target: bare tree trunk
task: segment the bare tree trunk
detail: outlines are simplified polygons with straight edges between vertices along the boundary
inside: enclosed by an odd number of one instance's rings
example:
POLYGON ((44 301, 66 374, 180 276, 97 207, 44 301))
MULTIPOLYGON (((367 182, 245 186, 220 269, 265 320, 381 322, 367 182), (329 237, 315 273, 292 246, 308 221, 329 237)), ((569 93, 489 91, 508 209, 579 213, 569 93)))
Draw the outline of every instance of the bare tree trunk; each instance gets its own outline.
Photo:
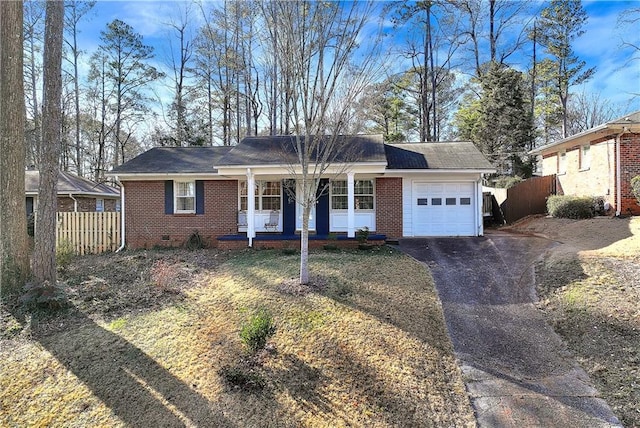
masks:
POLYGON ((0 294, 14 294, 20 290, 29 274, 29 261, 25 201, 25 175, 24 171, 25 155, 25 105, 23 79, 23 1, 18 1, 0 2, 0 294))
POLYGON ((61 134, 61 99, 62 85, 61 72, 62 50, 62 40, 64 16, 64 2, 58 1, 48 1, 46 5, 43 89, 43 132, 41 158, 38 212, 37 219, 33 260, 33 272, 36 282, 41 284, 47 282, 51 285, 56 284, 56 262, 55 258, 56 242, 57 184, 61 134))

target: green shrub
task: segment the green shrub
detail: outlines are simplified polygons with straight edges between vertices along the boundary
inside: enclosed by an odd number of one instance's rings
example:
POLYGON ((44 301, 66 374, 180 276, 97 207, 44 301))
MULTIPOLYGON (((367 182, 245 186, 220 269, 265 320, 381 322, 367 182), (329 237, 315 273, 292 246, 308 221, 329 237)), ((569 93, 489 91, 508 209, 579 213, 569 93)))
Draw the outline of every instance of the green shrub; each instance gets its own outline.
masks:
POLYGON ((67 268, 73 259, 75 255, 75 250, 72 243, 68 240, 64 240, 59 242, 56 248, 56 266, 63 270, 67 268))
POLYGON ((551 216, 559 218, 582 219, 590 218, 594 216, 594 199, 590 197, 583 197, 564 195, 553 195, 548 198, 547 203, 547 208, 548 212, 551 216))
POLYGON ((275 333, 275 326, 271 314, 265 309, 261 309, 252 315, 248 321, 248 322, 243 325, 240 333, 241 341, 247 346, 251 352, 256 352, 264 348, 269 337, 275 333))
POLYGON ((640 175, 633 177, 630 182, 632 194, 634 195, 638 202, 639 205, 640 203, 640 175))
POLYGON ((495 179, 494 183, 494 187, 499 188, 503 188, 507 189, 513 187, 518 184, 524 181, 523 177, 517 176, 500 176, 495 179))
POLYGON ((358 242, 363 243, 367 243, 370 232, 369 229, 367 226, 364 227, 356 230, 356 238, 358 242))

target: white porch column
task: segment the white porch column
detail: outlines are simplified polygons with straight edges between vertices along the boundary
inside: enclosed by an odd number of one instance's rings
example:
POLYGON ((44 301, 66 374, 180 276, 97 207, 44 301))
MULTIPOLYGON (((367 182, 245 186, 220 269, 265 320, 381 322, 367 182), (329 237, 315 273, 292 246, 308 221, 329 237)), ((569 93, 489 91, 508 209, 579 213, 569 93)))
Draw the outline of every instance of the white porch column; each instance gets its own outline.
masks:
POLYGON ((350 171, 347 175, 348 199, 347 224, 347 237, 355 237, 355 208, 354 185, 354 173, 350 171))
POLYGON ((249 240, 249 247, 252 247, 253 239, 256 235, 255 234, 255 178, 250 168, 247 168, 247 236, 249 240))

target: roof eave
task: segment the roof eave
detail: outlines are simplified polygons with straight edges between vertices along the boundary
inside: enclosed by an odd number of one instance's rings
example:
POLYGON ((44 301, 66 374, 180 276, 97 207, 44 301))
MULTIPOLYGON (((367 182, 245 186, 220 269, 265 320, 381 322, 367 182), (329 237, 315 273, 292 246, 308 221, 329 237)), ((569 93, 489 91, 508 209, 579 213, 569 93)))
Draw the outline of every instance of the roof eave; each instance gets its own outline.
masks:
POLYGON ((385 174, 417 174, 432 173, 436 174, 457 173, 482 174, 496 173, 498 171, 493 168, 475 168, 471 169, 457 168, 446 169, 448 168, 434 168, 432 169, 389 169, 385 170, 385 174))
POLYGON ((629 124, 619 123, 608 123, 596 127, 543 146, 534 149, 528 152, 531 155, 539 155, 560 150, 589 142, 606 136, 619 134, 623 132, 627 132, 636 133, 640 132, 640 126, 636 123, 629 124))

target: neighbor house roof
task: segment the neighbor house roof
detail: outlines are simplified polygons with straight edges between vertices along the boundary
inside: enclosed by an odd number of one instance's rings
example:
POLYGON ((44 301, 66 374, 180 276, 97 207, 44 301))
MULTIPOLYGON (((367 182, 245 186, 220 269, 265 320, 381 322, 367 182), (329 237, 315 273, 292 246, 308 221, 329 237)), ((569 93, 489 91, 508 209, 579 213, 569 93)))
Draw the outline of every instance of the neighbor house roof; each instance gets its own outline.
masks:
POLYGON ((440 142, 436 143, 415 143, 385 144, 385 151, 388 164, 387 169, 393 170, 398 169, 419 169, 470 170, 494 170, 494 168, 486 158, 472 142, 440 142))
MULTIPOLYGON (((93 181, 68 172, 60 171, 57 183, 57 191, 58 195, 66 195, 70 194, 77 195, 86 195, 107 197, 116 198, 120 196, 119 190, 105 184, 98 183, 93 181)), ((25 190, 27 194, 38 195, 39 187, 39 171, 29 170, 25 172, 25 190)))
POLYGON ((530 154, 542 154, 564 149, 580 144, 589 142, 599 138, 623 132, 631 132, 640 133, 640 111, 637 111, 589 129, 546 145, 537 148, 531 151, 530 154))
MULTIPOLYGON (((298 164, 298 159, 296 148, 296 136, 256 136, 254 137, 246 137, 228 153, 216 162, 216 166, 228 166, 281 165, 298 164)), ((337 149, 331 163, 365 163, 369 162, 382 163, 386 161, 382 135, 339 135, 333 144, 337 149)), ((330 143, 328 136, 318 145, 324 147, 330 143)), ((305 144, 304 137, 300 137, 303 148, 305 144)), ((315 160, 316 152, 311 157, 315 160)))
POLYGON ((216 147, 161 147, 153 148, 143 153, 123 164, 112 169, 111 174, 124 173, 215 173, 214 165, 234 147, 228 146, 218 146, 216 147))

